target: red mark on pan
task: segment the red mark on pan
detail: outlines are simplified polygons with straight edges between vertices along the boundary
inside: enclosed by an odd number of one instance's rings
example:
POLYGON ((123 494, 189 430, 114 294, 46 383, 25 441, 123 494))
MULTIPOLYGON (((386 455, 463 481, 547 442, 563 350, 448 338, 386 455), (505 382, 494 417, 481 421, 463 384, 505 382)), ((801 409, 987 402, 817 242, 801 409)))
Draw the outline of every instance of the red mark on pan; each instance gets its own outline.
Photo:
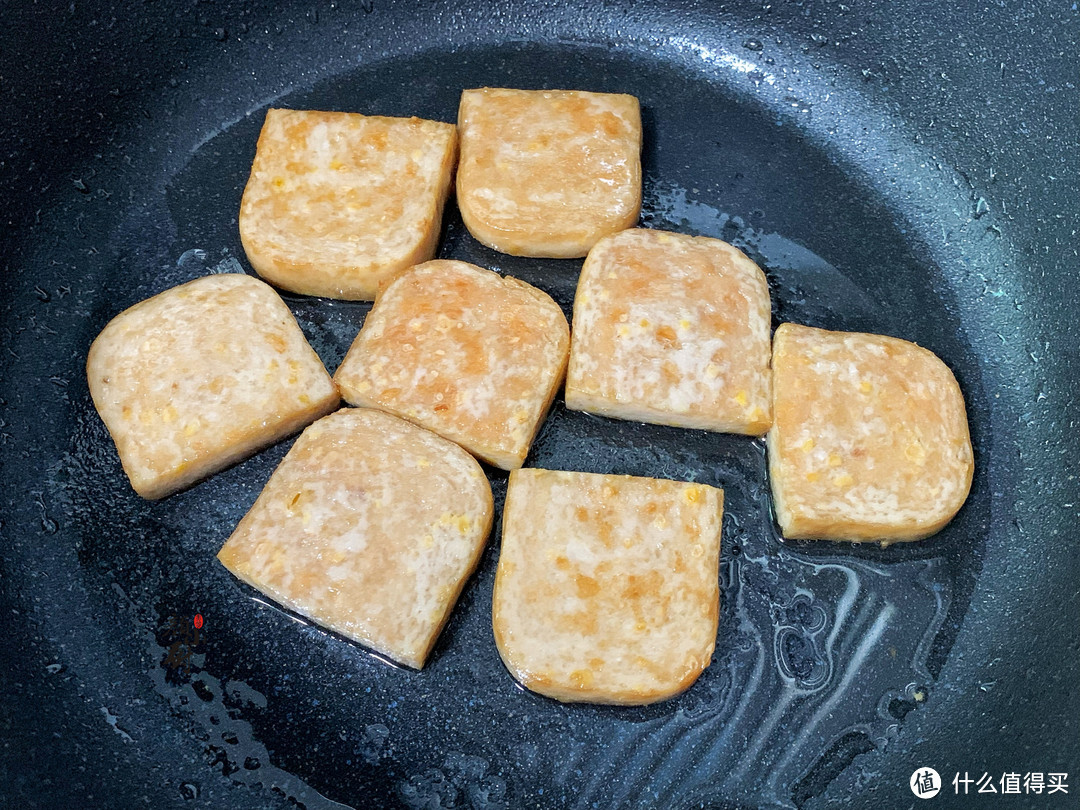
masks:
POLYGON ((196 614, 193 619, 193 624, 196 629, 201 629, 203 625, 203 618, 201 614, 196 614))

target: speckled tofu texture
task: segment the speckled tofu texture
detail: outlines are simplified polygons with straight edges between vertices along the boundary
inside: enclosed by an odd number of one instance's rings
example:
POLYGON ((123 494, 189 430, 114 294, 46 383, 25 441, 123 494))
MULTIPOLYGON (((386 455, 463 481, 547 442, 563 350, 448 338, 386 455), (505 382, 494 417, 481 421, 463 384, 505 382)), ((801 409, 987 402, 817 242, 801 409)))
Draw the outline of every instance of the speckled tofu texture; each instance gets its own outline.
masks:
POLYGON ((764 435, 771 423, 770 333, 771 313, 768 286, 763 272, 740 251, 721 240, 636 228, 602 239, 590 252, 581 271, 574 306, 572 341, 565 395, 567 407, 630 420, 751 435, 764 435))
POLYGON ((633 705, 663 700, 686 690, 710 663, 717 631, 719 603, 718 571, 724 491, 706 485, 637 477, 523 469, 511 473, 503 517, 502 542, 493 597, 493 630, 500 655, 513 676, 527 688, 558 700, 633 705))
POLYGON ((379 408, 412 421, 456 442, 485 461, 507 470, 520 467, 563 379, 569 349, 569 327, 561 310, 548 295, 525 283, 460 261, 433 260, 403 273, 383 290, 335 376, 344 397, 353 405, 379 408))
POLYGON ((314 421, 339 405, 339 394, 317 355, 309 346, 289 309, 268 285, 248 275, 230 274, 201 278, 169 290, 136 305, 116 316, 93 342, 88 355, 87 376, 91 396, 116 445, 122 464, 135 490, 145 498, 160 498, 235 462, 314 421))
POLYGON ((602 237, 632 226, 638 219, 641 201, 640 156, 642 137, 639 103, 634 96, 576 91, 533 91, 485 88, 463 91, 458 120, 461 137, 461 160, 457 180, 457 200, 465 225, 477 240, 507 254, 541 257, 582 257, 602 237))
POLYGON ((397 271, 433 258, 458 150, 455 125, 415 118, 391 118, 348 113, 272 109, 268 110, 239 214, 240 237, 250 262, 260 275, 282 288, 302 293, 341 299, 373 300, 381 284, 397 271))
POLYGON ((281 604, 396 661, 415 668, 422 668, 465 582, 478 561, 492 523, 491 489, 478 463, 458 446, 396 417, 373 410, 347 408, 322 419, 305 430, 270 479, 262 493, 217 556, 230 572, 281 604))
POLYGON ((777 518, 785 538, 895 542, 920 539, 940 530, 957 512, 967 497, 973 475, 973 457, 963 396, 950 369, 933 353, 907 341, 878 335, 829 331, 782 323, 774 337, 773 350, 775 422, 768 436, 770 474, 777 518))

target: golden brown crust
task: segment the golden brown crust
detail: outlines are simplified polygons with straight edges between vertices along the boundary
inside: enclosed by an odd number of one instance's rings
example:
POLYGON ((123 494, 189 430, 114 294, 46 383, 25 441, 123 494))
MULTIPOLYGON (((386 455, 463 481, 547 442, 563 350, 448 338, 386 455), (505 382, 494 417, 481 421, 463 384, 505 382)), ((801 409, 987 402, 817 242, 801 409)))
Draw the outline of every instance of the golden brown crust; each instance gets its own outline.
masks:
POLYGON ((461 160, 457 180, 457 199, 464 223, 475 238, 500 252, 525 256, 567 258, 584 256, 599 238, 631 226, 637 221, 641 202, 641 125, 639 104, 634 96, 576 91, 532 91, 492 88, 464 90, 460 105, 461 160))
POLYGON ((353 405, 379 408, 417 423, 455 442, 486 461, 504 469, 520 467, 563 379, 569 348, 569 327, 559 306, 543 292, 523 282, 463 262, 434 259, 398 275, 381 293, 335 376, 345 398, 353 405))
POLYGON ((774 391, 774 425, 768 436, 770 470, 776 513, 785 538, 895 542, 921 539, 940 530, 962 506, 970 489, 973 472, 973 457, 963 396, 951 371, 935 354, 912 343, 886 336, 828 331, 784 323, 775 332, 773 347, 774 391))

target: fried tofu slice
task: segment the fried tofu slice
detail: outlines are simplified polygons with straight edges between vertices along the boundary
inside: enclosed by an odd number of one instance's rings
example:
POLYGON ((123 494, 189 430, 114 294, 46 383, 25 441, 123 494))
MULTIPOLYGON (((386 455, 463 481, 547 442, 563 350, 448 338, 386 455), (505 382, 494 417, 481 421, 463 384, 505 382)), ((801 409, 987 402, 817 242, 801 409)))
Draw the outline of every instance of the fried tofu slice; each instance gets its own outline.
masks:
POLYGON ((567 258, 582 257, 603 236, 631 227, 637 221, 641 203, 641 120, 638 100, 630 95, 572 91, 536 91, 486 88, 463 91, 457 120, 461 137, 461 160, 457 180, 457 201, 466 227, 477 240, 501 252, 523 256, 567 258))
POLYGON ((526 688, 561 701, 638 705, 667 699, 687 689, 710 663, 718 627, 720 553, 723 491, 706 485, 640 477, 525 469, 511 472, 503 517, 502 542, 493 596, 494 633, 499 654, 514 677, 526 688))
POLYGON ((213 473, 294 432, 337 407, 340 399, 334 383, 301 331, 292 313, 270 286, 252 277, 236 273, 201 278, 165 291, 122 312, 109 323, 91 345, 87 362, 87 379, 94 404, 114 440, 122 464, 135 491, 144 498, 158 499, 213 473))
POLYGON ((402 664, 419 669, 424 664, 465 583, 478 561, 491 527, 493 505, 489 483, 477 461, 454 444, 394 416, 367 409, 343 409, 316 422, 304 431, 271 477, 264 490, 217 555, 228 571, 279 603, 402 664))
POLYGON ((636 228, 600 240, 588 255, 580 275, 574 305, 572 341, 565 395, 567 407, 615 418, 741 434, 764 435, 772 422, 770 356, 771 307, 768 286, 763 272, 739 250, 721 240, 636 228))
POLYGON ((248 182, 242 198, 239 221, 241 239, 250 263, 261 276, 281 288, 300 293, 339 299, 372 300, 383 282, 398 271, 434 257, 457 154, 457 137, 455 125, 416 118, 393 118, 350 113, 270 109, 267 113, 248 182))
POLYGON ((569 347, 569 326, 559 306, 545 293, 521 281, 459 261, 435 260, 418 266, 398 276, 381 293, 335 376, 344 397, 353 405, 378 408, 407 419, 456 442, 486 462, 507 470, 520 467, 564 377, 569 347))
POLYGON ((917 540, 939 531, 963 505, 970 488, 973 472, 973 456, 963 396, 950 369, 935 354, 908 341, 878 335, 829 331, 786 323, 777 328, 773 343, 774 401, 775 422, 768 436, 769 466, 776 516, 785 538, 891 542, 917 540))

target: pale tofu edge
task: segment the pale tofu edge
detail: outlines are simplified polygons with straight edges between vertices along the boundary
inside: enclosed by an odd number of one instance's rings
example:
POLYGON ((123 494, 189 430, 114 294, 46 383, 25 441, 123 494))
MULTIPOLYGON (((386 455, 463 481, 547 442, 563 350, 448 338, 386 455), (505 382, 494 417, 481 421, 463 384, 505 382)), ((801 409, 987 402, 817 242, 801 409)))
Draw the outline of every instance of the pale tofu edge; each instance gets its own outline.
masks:
POLYGON ((183 472, 168 480, 158 479, 135 478, 122 457, 121 462, 136 493, 148 500, 157 500, 180 491, 253 455, 260 450, 264 449, 298 432, 311 423, 335 410, 340 403, 340 398, 335 390, 321 400, 315 402, 305 410, 278 421, 264 434, 252 434, 247 440, 236 444, 216 457, 190 462, 183 472))

